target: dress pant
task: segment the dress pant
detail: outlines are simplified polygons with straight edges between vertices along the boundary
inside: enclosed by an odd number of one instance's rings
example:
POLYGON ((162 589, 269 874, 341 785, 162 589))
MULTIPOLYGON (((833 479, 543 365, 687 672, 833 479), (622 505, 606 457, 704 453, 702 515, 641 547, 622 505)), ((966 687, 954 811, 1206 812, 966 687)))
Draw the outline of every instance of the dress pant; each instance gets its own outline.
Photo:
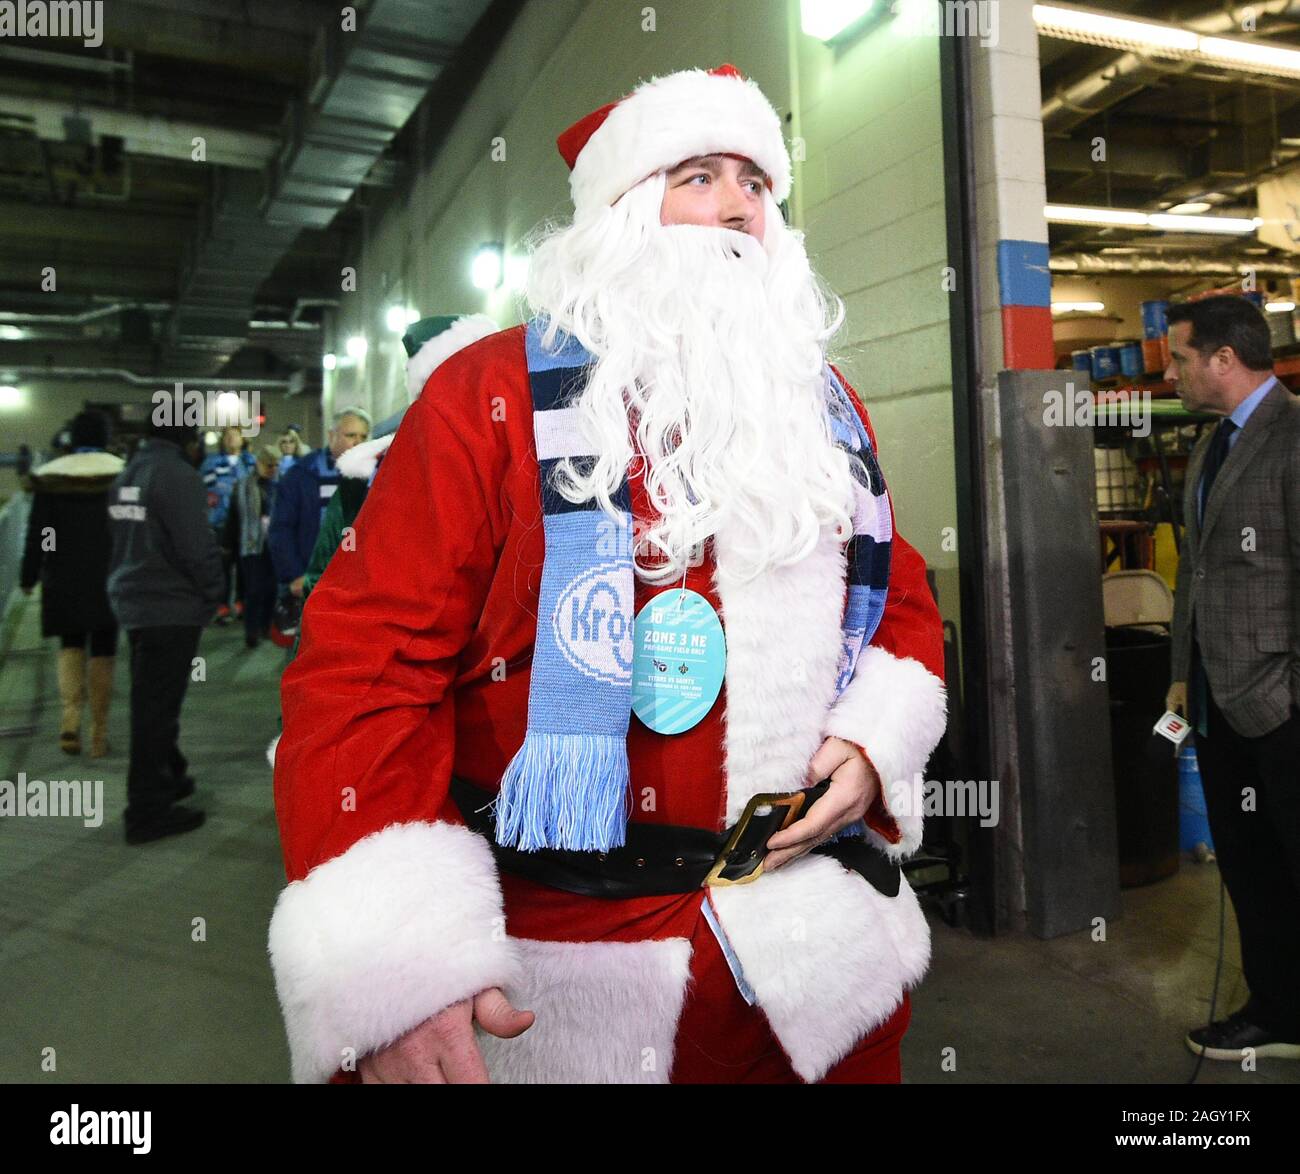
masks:
POLYGON ((269 550, 265 548, 258 556, 241 556, 240 565, 242 571, 245 633, 250 638, 260 637, 270 626, 278 592, 278 586, 269 550))
POLYGON ((1258 737, 1245 737, 1232 729, 1206 687, 1206 735, 1196 738, 1196 749, 1217 860, 1238 921, 1243 970, 1251 994, 1246 1009, 1251 1021, 1289 1041, 1300 1041, 1300 711, 1293 705, 1290 718, 1275 730, 1258 737), (1254 810, 1243 810, 1244 788, 1254 791, 1254 810))
POLYGON ((188 765, 178 746, 180 713, 201 633, 199 626, 161 626, 129 630, 131 664, 130 717, 130 747, 128 777, 128 802, 124 818, 128 828, 150 822, 172 804, 177 786, 185 777, 188 765))

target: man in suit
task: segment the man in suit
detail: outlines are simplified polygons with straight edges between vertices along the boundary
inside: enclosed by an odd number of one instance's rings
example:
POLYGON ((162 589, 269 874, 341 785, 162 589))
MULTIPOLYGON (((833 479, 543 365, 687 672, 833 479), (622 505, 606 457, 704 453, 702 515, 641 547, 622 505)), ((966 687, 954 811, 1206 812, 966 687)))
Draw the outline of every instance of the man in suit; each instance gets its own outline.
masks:
POLYGON ((1170 308, 1169 319, 1171 361, 1167 371, 1185 407, 1223 417, 1199 442, 1189 461, 1184 498, 1185 531, 1177 582, 1169 708, 1184 712, 1197 729, 1196 746, 1220 871, 1238 917, 1243 969, 1251 996, 1244 1007, 1228 1018, 1189 1032, 1190 1049, 1211 1059, 1240 1061, 1246 1056, 1300 1059, 1300 469, 1300 402, 1274 377, 1268 326, 1259 310, 1241 296, 1217 296, 1170 308))

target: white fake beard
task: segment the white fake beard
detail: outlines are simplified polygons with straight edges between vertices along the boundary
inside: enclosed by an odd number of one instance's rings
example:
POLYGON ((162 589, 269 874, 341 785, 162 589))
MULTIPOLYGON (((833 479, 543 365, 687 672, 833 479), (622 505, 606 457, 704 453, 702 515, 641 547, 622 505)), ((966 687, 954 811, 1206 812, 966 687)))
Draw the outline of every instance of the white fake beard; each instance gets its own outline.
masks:
POLYGON ((800 236, 787 228, 768 193, 765 240, 727 229, 658 223, 665 178, 660 173, 632 189, 616 205, 552 234, 537 247, 530 270, 528 300, 553 326, 572 334, 598 359, 576 407, 583 432, 595 447, 595 462, 560 463, 555 486, 572 502, 595 499, 607 511, 636 451, 649 459, 644 483, 658 518, 636 537, 635 570, 647 582, 673 581, 698 559, 700 545, 723 526, 738 553, 735 572, 742 581, 808 556, 827 525, 844 541, 851 531, 849 459, 831 441, 823 369, 825 344, 843 319, 837 299, 832 310, 808 262, 800 236))

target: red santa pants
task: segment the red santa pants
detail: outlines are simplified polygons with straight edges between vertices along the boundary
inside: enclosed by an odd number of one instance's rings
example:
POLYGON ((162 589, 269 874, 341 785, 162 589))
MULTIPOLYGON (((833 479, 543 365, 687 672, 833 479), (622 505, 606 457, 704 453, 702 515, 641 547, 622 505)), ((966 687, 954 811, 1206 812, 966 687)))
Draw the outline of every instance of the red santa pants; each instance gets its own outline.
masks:
MULTIPOLYGON (((760 1010, 745 1002, 712 930, 701 915, 692 940, 691 978, 676 1038, 674 1060, 670 1078, 672 1083, 744 1084, 752 1083, 801 1084, 760 1010)), ((886 1021, 858 1043, 854 1051, 829 1070, 817 1084, 899 1083, 901 1079, 900 1043, 910 1021, 910 999, 905 991, 900 1005, 886 1021)))

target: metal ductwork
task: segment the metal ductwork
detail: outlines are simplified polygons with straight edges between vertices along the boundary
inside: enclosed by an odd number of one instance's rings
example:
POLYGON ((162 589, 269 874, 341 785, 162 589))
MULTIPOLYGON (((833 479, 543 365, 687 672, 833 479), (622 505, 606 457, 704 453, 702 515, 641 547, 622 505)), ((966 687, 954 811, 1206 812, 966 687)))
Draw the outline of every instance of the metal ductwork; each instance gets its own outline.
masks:
MULTIPOLYGON (((1087 119, 1139 91, 1159 76, 1189 72, 1197 67, 1194 62, 1158 60, 1133 52, 1125 52, 1043 100, 1042 118, 1045 135, 1063 135, 1087 119)), ((1245 18, 1269 16, 1288 18, 1300 17, 1300 0, 1260 0, 1252 4, 1217 9, 1181 22, 1178 26, 1201 34, 1216 35, 1239 30, 1245 18)), ((1040 35, 1052 35, 1048 30, 1042 30, 1040 35)))
POLYGON ((424 97, 491 0, 468 0, 433 10, 422 0, 376 0, 358 17, 354 32, 332 19, 319 32, 312 52, 313 72, 305 100, 293 103, 284 116, 283 144, 263 173, 218 173, 203 222, 182 262, 179 303, 173 319, 174 338, 199 336, 229 340, 232 351, 245 338, 256 291, 291 247, 301 228, 326 228, 346 205, 424 97))

